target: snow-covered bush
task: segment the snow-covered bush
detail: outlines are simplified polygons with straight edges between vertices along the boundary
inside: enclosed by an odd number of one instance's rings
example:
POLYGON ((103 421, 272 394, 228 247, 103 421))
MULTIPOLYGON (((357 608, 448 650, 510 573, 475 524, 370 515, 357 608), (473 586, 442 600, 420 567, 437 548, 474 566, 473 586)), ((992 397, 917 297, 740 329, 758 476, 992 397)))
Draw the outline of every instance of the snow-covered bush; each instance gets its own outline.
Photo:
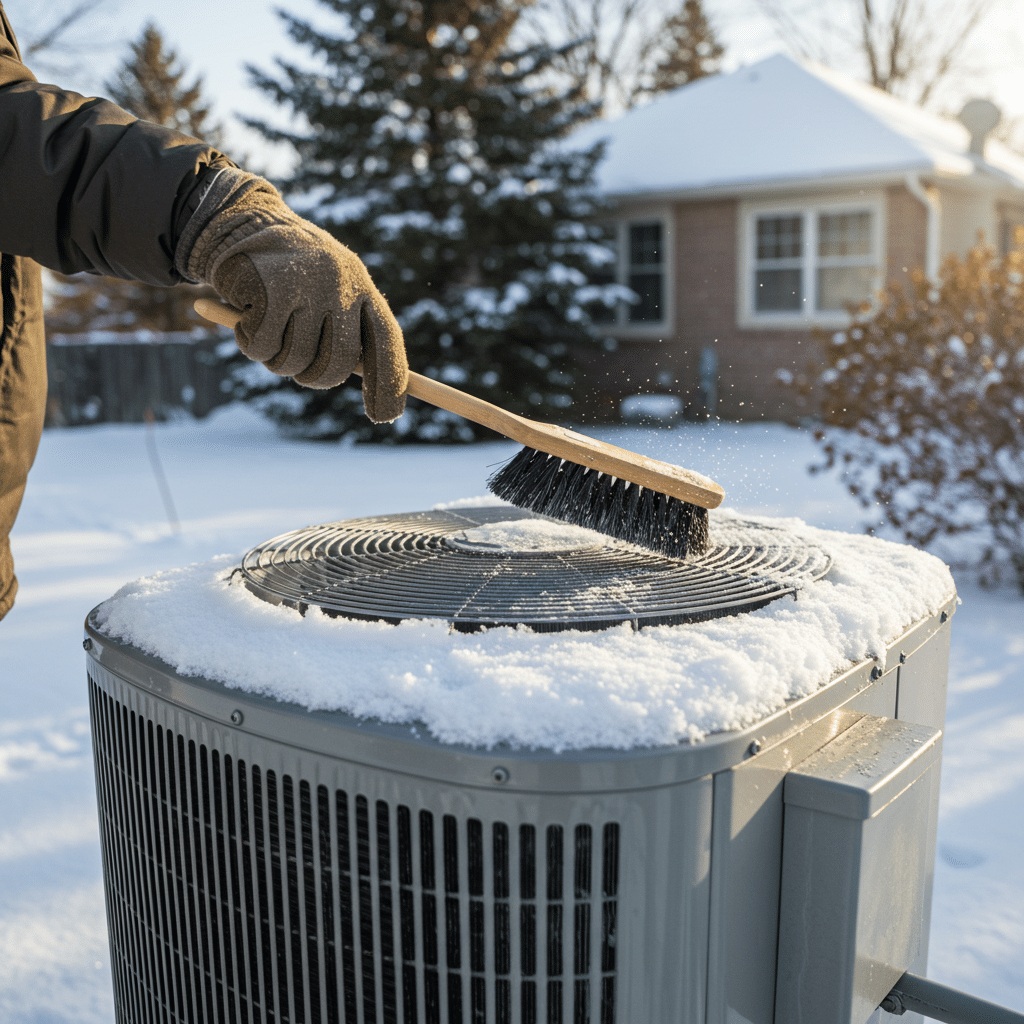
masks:
POLYGON ((889 522, 914 543, 923 545, 943 536, 971 533, 980 539, 989 576, 1010 571, 1024 591, 1024 231, 1014 250, 1002 258, 981 243, 961 259, 949 257, 936 284, 917 271, 906 289, 892 284, 881 294, 876 309, 855 312, 850 329, 831 336, 824 367, 807 389, 817 394, 823 424, 817 435, 826 455, 826 469, 838 464, 851 491, 865 503, 879 502, 889 522))

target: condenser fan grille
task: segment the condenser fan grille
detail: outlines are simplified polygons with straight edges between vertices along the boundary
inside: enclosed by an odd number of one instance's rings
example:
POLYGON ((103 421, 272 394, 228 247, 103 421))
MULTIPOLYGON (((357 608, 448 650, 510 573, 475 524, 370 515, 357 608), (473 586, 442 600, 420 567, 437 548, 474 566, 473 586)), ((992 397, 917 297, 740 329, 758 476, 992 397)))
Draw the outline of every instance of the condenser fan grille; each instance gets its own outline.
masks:
POLYGON ((560 550, 491 550, 465 542, 467 532, 494 523, 544 518, 511 507, 486 507, 390 515, 326 524, 285 534, 256 547, 245 556, 240 572, 249 588, 263 599, 304 610, 313 605, 334 616, 394 622, 418 618, 440 618, 467 632, 489 626, 524 624, 536 630, 601 629, 627 621, 637 627, 702 620, 755 609, 825 574, 831 561, 822 549, 797 540, 785 531, 749 524, 748 537, 741 522, 730 521, 726 544, 712 544, 705 555, 681 562, 593 534, 560 550))

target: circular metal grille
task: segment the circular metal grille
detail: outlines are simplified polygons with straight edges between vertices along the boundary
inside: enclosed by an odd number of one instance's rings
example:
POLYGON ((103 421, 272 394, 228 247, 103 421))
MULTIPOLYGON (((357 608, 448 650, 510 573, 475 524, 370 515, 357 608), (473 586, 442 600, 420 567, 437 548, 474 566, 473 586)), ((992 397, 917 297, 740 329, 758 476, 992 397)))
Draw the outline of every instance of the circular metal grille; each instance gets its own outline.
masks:
POLYGON ((783 529, 730 520, 720 545, 713 541, 706 555, 681 562, 609 539, 552 551, 504 550, 474 543, 466 532, 489 524, 544 517, 512 507, 483 507, 398 514, 350 520, 297 530, 266 542, 246 553, 240 571, 248 588, 264 600, 305 610, 312 605, 334 616, 393 622, 417 618, 441 618, 463 631, 523 624, 540 631, 603 629, 627 621, 638 627, 703 620, 756 609, 824 575, 832 562, 826 551, 798 540, 783 529))

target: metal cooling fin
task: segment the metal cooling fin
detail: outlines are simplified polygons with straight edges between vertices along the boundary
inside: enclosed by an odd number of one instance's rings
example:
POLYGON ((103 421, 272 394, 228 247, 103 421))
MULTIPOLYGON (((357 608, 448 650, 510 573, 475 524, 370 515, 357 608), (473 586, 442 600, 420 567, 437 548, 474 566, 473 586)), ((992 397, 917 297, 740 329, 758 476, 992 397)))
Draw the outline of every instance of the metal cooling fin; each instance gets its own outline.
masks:
POLYGON ((441 618, 463 632, 487 627, 525 625, 537 631, 598 630, 629 621, 634 628, 705 620, 754 610, 823 576, 832 564, 829 554, 779 528, 729 519, 717 544, 714 523, 708 553, 686 560, 672 559, 590 532, 573 531, 567 544, 543 550, 509 549, 473 540, 483 526, 527 520, 553 521, 510 505, 398 514, 349 520, 293 531, 253 548, 244 558, 240 571, 249 589, 264 600, 305 611, 313 605, 330 615, 395 623, 416 618, 441 618))

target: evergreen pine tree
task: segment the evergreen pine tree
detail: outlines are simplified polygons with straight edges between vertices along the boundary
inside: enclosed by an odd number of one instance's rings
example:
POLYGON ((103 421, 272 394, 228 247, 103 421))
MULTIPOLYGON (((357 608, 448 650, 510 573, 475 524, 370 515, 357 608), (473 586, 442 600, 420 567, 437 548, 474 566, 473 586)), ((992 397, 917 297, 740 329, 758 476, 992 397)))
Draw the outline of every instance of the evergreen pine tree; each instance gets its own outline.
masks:
MULTIPOLYGON (((402 325, 412 369, 511 409, 549 419, 567 415, 574 377, 574 351, 593 344, 585 302, 598 292, 586 284, 604 232, 593 220, 601 208, 591 178, 600 151, 570 152, 555 145, 591 113, 578 90, 560 93, 544 84, 556 52, 543 44, 513 50, 508 41, 524 6, 522 0, 320 0, 338 21, 333 35, 282 12, 291 36, 323 60, 315 72, 280 63, 279 79, 249 68, 256 85, 308 123, 307 133, 288 133, 252 121, 270 140, 291 142, 300 156, 296 171, 281 185, 294 203, 363 258, 402 325)), ((309 391, 284 380, 249 388, 249 396, 263 394, 266 410, 283 425, 306 436, 360 440, 471 441, 487 433, 481 428, 414 400, 395 426, 374 427, 364 416, 355 377, 347 386, 327 392, 309 391)))
POLYGON ((702 0, 684 0, 682 7, 666 19, 662 26, 660 35, 664 41, 661 46, 662 54, 653 67, 645 93, 650 95, 673 90, 701 78, 714 75, 719 72, 724 50, 704 9, 702 0))
POLYGON ((149 23, 137 42, 130 44, 132 57, 126 60, 112 80, 105 83, 110 98, 137 117, 200 139, 216 147, 221 145, 222 133, 220 128, 210 123, 210 106, 202 104, 202 81, 198 78, 190 84, 185 84, 186 70, 175 51, 166 49, 162 35, 153 23, 149 23))
MULTIPOLYGON (((55 274, 46 323, 50 332, 79 333, 91 330, 127 331, 142 328, 159 332, 182 331, 210 325, 196 314, 191 306, 198 296, 213 294, 207 286, 161 287, 84 274, 69 277, 55 274)), ((113 100, 135 116, 182 132, 217 146, 221 144, 221 129, 210 122, 210 107, 203 104, 201 79, 185 84, 186 70, 174 51, 166 49, 160 31, 151 22, 137 42, 130 44, 131 54, 105 88, 113 100)))

